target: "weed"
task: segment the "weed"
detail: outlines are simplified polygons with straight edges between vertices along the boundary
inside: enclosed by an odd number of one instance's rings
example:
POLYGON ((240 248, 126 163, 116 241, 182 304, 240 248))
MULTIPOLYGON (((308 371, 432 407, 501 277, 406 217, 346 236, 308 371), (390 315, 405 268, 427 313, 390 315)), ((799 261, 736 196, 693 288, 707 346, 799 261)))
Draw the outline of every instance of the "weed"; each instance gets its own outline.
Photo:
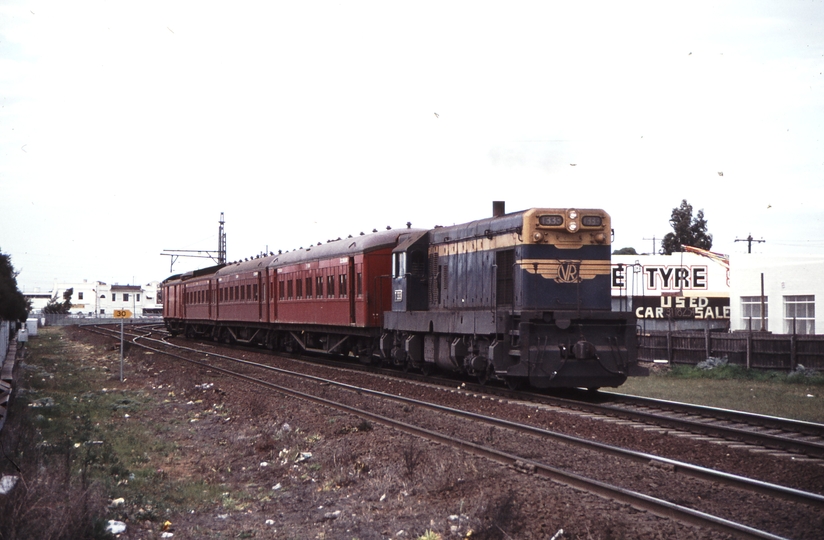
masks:
POLYGON ((424 452, 415 445, 413 441, 407 446, 403 446, 400 451, 404 462, 407 477, 412 478, 414 475, 415 470, 421 462, 424 452))

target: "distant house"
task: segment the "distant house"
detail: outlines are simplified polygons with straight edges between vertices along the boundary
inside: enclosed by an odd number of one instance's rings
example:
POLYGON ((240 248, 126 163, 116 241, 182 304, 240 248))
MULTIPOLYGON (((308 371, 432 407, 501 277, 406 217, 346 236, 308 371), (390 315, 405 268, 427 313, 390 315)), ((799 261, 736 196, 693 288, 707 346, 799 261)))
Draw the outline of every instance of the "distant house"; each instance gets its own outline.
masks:
POLYGON ((40 291, 28 292, 23 292, 24 296, 32 301, 32 314, 39 314, 49 301, 56 295, 57 299, 62 301, 63 293, 70 288, 73 289, 70 314, 77 316, 90 317, 109 317, 117 310, 127 310, 131 312, 133 317, 142 317, 162 314, 162 303, 160 287, 160 282, 154 281, 144 285, 132 285, 108 284, 98 281, 90 282, 86 280, 80 282, 55 282, 52 292, 46 293, 40 291))

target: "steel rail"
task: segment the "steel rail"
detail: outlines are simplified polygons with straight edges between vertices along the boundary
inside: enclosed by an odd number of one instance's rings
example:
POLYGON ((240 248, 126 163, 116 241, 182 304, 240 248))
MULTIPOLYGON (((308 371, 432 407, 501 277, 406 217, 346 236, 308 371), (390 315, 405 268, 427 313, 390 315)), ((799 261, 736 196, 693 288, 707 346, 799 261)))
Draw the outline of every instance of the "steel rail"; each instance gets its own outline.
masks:
POLYGON ((824 437, 824 424, 761 414, 680 402, 632 395, 609 391, 600 391, 612 400, 616 400, 640 407, 661 408, 686 414, 709 417, 716 419, 745 423, 773 429, 777 429, 796 432, 814 436, 824 437))

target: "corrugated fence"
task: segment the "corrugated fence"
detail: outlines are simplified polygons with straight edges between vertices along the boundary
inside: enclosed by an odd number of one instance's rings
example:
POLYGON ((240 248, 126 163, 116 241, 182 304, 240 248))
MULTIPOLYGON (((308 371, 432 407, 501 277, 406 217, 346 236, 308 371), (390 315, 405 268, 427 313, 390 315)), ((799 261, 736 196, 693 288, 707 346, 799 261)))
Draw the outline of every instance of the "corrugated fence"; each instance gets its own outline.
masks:
POLYGON ((729 363, 745 366, 749 368, 774 369, 793 371, 800 365, 807 369, 824 370, 824 335, 773 334, 764 332, 743 332, 723 333, 706 330, 702 332, 652 332, 639 336, 639 359, 644 361, 667 360, 672 363, 694 365, 711 357, 727 359, 729 363))

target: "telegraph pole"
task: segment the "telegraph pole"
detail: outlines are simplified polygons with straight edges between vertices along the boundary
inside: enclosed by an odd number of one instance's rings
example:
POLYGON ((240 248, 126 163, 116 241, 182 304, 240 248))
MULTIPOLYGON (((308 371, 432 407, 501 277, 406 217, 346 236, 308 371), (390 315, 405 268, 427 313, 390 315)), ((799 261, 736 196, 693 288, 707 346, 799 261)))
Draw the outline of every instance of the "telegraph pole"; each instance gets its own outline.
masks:
POLYGON ((656 236, 651 237, 653 238, 643 238, 643 240, 652 240, 653 244, 653 249, 651 254, 655 255, 660 253, 658 248, 657 245, 657 240, 656 236))
POLYGON ((171 256, 170 273, 174 264, 179 257, 210 258, 218 265, 222 265, 226 264, 226 234, 224 228, 224 213, 221 211, 219 224, 218 243, 218 248, 216 256, 213 251, 203 250, 164 250, 160 255, 171 256))
POLYGON ((736 238, 733 242, 742 242, 746 241, 748 244, 748 254, 751 254, 751 246, 753 242, 760 243, 762 243, 766 241, 765 239, 753 239, 753 238, 751 234, 745 239, 740 239, 736 238))

